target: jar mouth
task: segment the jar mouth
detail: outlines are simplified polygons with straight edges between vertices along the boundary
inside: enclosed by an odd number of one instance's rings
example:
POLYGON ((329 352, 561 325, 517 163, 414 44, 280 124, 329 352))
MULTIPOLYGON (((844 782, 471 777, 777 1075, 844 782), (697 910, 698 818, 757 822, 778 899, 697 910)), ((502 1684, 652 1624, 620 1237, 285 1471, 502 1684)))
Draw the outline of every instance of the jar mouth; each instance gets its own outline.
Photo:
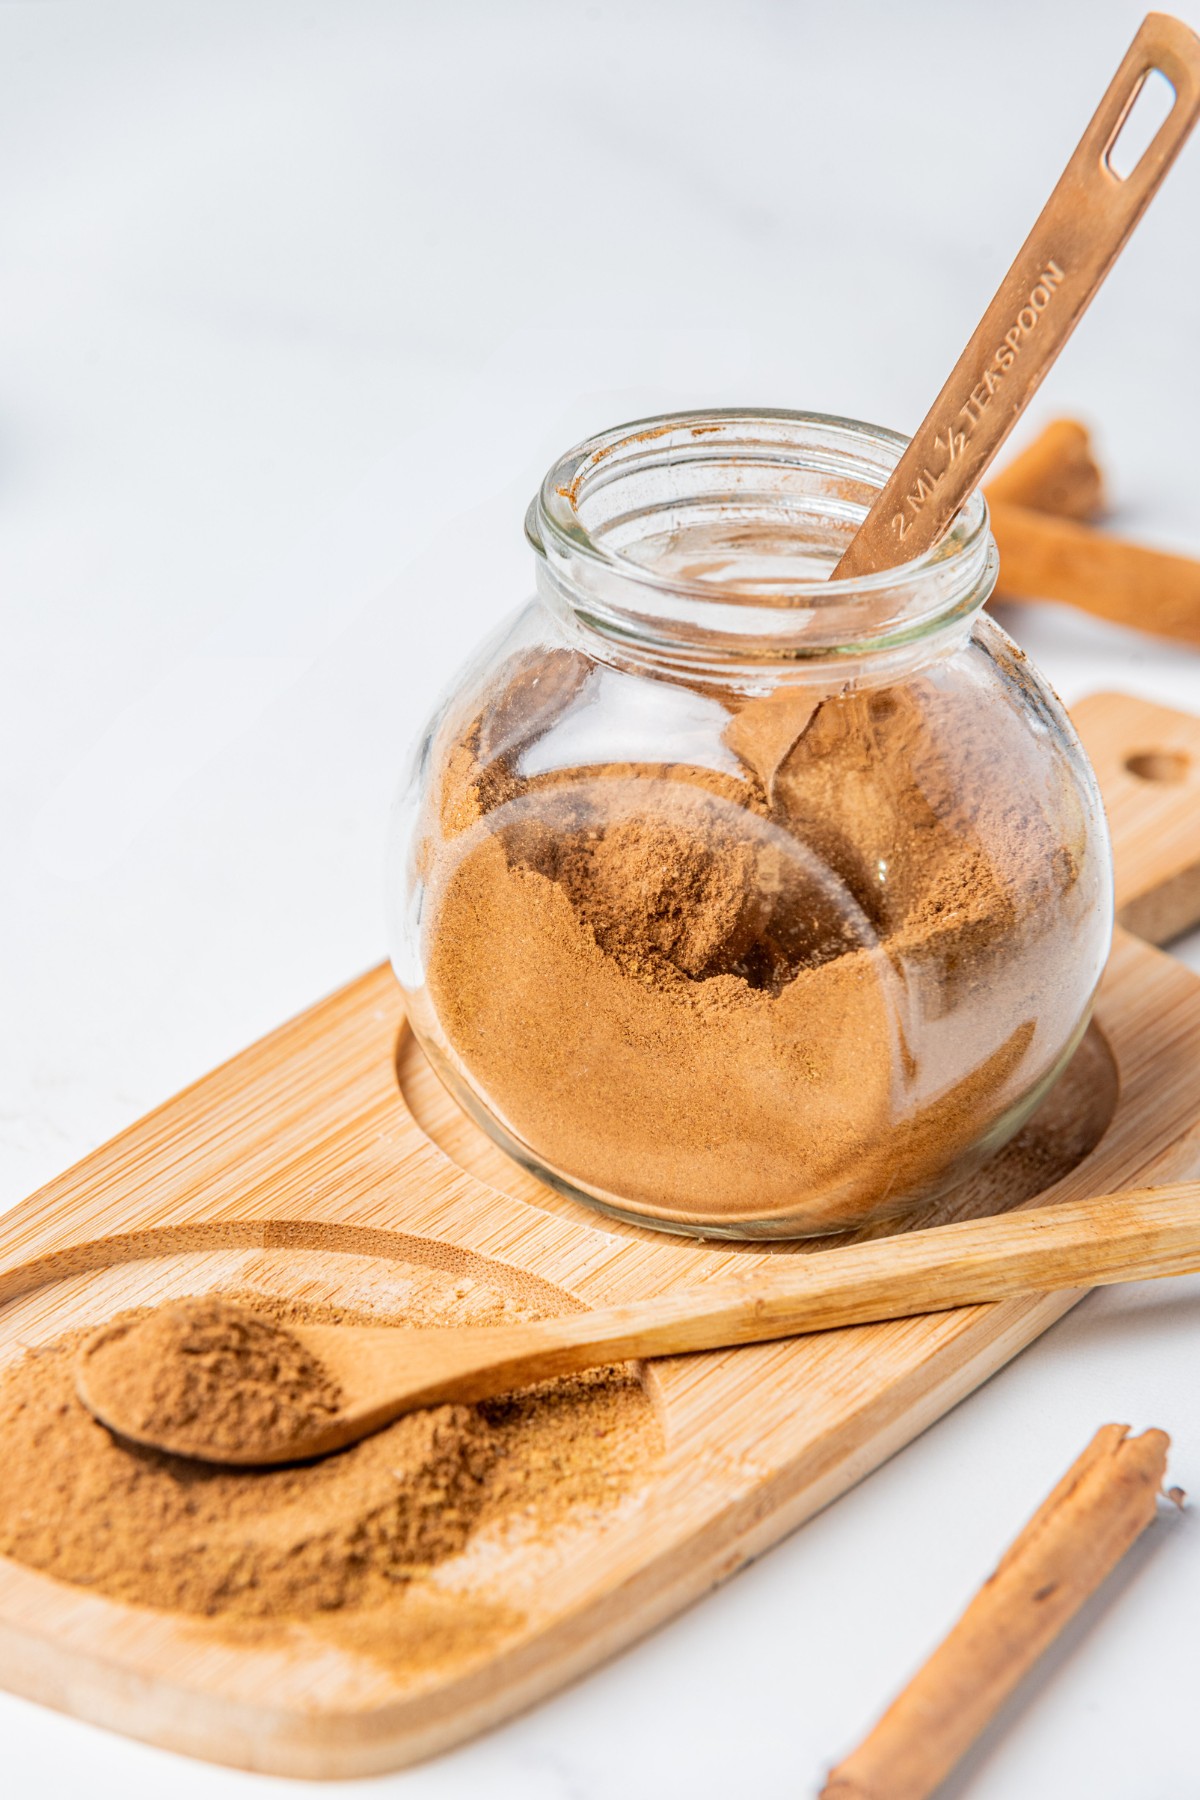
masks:
POLYGON ((781 410, 714 409, 665 415, 610 428, 570 450, 549 470, 527 514, 526 532, 558 596, 593 626, 626 639, 714 647, 716 639, 731 639, 739 655, 806 658, 906 643, 968 616, 984 603, 996 580, 996 555, 982 493, 973 494, 939 543, 911 561, 864 576, 835 580, 830 574, 907 445, 905 437, 877 426, 829 415, 781 410))

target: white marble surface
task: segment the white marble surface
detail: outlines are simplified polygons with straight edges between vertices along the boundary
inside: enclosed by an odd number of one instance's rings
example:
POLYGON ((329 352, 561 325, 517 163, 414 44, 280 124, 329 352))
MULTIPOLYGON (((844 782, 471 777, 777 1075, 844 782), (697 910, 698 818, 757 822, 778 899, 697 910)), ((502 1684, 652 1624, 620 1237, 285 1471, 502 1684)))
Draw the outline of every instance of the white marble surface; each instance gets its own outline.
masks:
MULTIPOLYGON (((466 646, 527 589, 522 507, 551 455, 593 428, 660 409, 712 402, 813 406, 912 428, 1019 241, 1134 29, 1141 8, 1121 0, 809 4, 418 5, 418 0, 63 4, 0 7, 3 328, 0 350, 0 1204, 10 1203, 194 1076, 381 955, 380 850, 386 804, 405 741, 466 646)), ((949 1623, 1016 1527, 1098 1423, 1113 1416, 1173 1431, 1175 1478, 1200 1495, 1200 1279, 1097 1297, 837 1506, 653 1639, 531 1715, 432 1765, 352 1790, 403 1800, 634 1800, 807 1795, 949 1623)), ((1194 1622, 1200 1602, 1200 1511, 1160 1524, 946 1790, 978 1800, 1141 1800, 1200 1791, 1194 1724, 1194 1622)), ((1052 378, 1039 411, 1076 410, 1097 423, 1127 532, 1200 552, 1197 449, 1200 144, 1192 146, 1052 378)), ((312 1790, 187 1763, 0 1695, 0 1774, 6 1794, 240 1800, 312 1790)), ((1015 629, 1068 699, 1109 684, 1200 708, 1200 657, 1049 609, 1020 614, 1015 629)))

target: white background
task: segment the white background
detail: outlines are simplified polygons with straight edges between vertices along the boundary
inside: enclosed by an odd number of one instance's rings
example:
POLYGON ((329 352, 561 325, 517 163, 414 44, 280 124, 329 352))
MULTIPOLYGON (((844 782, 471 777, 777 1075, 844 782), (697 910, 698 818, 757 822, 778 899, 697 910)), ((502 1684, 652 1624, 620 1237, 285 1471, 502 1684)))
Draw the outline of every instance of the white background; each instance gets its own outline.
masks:
MULTIPOLYGON (((523 505, 552 456, 592 429, 657 410, 714 402, 804 406, 914 427, 1035 215, 1132 34, 1141 9, 1122 0, 809 4, 459 3, 2 4, 0 9, 0 1204, 12 1202, 193 1077, 383 954, 379 865, 387 802, 406 742, 465 649, 527 590, 523 505)), ((1025 1516, 1102 1420, 1162 1424, 1176 1437, 1172 1476, 1200 1496, 1200 1280, 1096 1297, 888 1466, 700 1607, 537 1712, 428 1767, 340 1791, 410 1800, 806 1796, 938 1638, 1025 1516)), ((950 1796, 1143 1800, 1200 1794, 1195 1725, 1195 1622, 1200 1604, 1200 1510, 1159 1523, 948 1787, 950 1796)), ((1070 410, 1094 421, 1125 533, 1199 553, 1200 142, 1192 144, 1044 391, 1033 422, 1070 410)), ((6 1795, 263 1799, 312 1790, 187 1763, 0 1695, 0 1778, 6 1795)), ((1114 684, 1200 709, 1200 656, 1047 607, 1006 618, 1068 699, 1114 684)))

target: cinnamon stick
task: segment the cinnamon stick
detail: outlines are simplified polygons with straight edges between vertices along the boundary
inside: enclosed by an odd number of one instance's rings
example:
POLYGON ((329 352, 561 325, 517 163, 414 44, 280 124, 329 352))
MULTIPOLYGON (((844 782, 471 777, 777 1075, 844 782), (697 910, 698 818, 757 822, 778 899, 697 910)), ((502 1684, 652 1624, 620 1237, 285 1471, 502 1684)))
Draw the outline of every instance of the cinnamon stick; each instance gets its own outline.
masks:
POLYGON ((1154 1518, 1170 1439, 1157 1429, 1130 1439, 1129 1427, 1111 1423, 1102 1428, 1030 1520, 941 1645, 886 1712, 860 1746, 831 1772, 820 1800, 925 1800, 955 1765, 1018 1682, 1154 1518))
POLYGON ((1060 419, 1053 422, 991 482, 986 490, 1001 561, 1000 592, 1004 599, 1055 599, 1116 623, 1189 642, 1200 643, 1200 561, 1155 550, 1087 529, 1105 510, 1104 484, 1086 427, 1076 420, 1060 419))
POLYGON ((1093 453, 1089 431, 1081 422, 1064 417, 1051 422, 1031 444, 1016 456, 992 479, 985 490, 989 505, 1016 505, 1085 522, 1096 520, 1107 510, 1103 477, 1093 453))
POLYGON ((1000 553, 1000 585, 1004 598, 1056 599, 1116 623, 1200 645, 1200 560, 1158 551, 1096 531, 1083 524, 998 500, 991 506, 992 526, 1000 553))

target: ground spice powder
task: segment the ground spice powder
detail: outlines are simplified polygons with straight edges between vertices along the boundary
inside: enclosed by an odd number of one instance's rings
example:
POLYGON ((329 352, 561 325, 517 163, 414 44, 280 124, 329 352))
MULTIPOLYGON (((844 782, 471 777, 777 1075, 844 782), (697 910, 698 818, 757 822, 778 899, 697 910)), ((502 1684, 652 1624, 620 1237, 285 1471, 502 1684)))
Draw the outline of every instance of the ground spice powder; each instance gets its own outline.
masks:
MULTIPOLYGON (((479 1534, 525 1533, 547 1544, 565 1521, 603 1512, 632 1491, 661 1448, 657 1420, 637 1377, 626 1368, 591 1371, 477 1406, 445 1405, 410 1414, 354 1446, 309 1464, 252 1471, 207 1465, 125 1443, 95 1421, 74 1394, 74 1358, 89 1332, 79 1330, 28 1352, 0 1376, 0 1553, 49 1575, 124 1602, 203 1618, 217 1634, 250 1643, 284 1641, 297 1625, 406 1674, 474 1661, 523 1624, 503 1589, 504 1554, 494 1555, 495 1580, 455 1582, 457 1562, 479 1534)), ((239 1291, 226 1298, 287 1323, 371 1323, 381 1317, 239 1291)), ((513 1317, 513 1304, 477 1289, 471 1301, 473 1323, 513 1317)), ((430 1286, 430 1303, 403 1322, 426 1325, 437 1308, 439 1277, 415 1270, 430 1286)), ((226 1330, 225 1307, 202 1300, 219 1341, 226 1330)), ((147 1320, 144 1309, 123 1318, 147 1320)))
POLYGON ((828 696, 818 704, 733 713, 724 736, 728 770, 681 763, 556 762, 551 735, 564 718, 603 715, 610 672, 567 650, 516 657, 482 714, 444 726, 440 767, 421 850, 426 983, 412 1010, 428 1051, 459 1094, 474 1092, 541 1165, 631 1212, 721 1229, 835 1230, 924 1200, 1057 1066, 1085 1015, 1098 969, 1075 949, 1098 901, 1086 853, 1087 829, 1067 767, 1031 738, 1019 704, 978 706, 968 688, 939 684, 936 669, 897 688, 828 696))
POLYGON ((342 1398, 338 1384, 292 1333, 273 1321, 212 1296, 197 1301, 158 1308, 144 1320, 116 1322, 98 1335, 88 1354, 88 1394, 103 1415, 116 1419, 136 1437, 168 1442, 182 1453, 200 1454, 204 1448, 235 1453, 256 1449, 267 1455, 328 1422, 339 1410, 342 1398))

